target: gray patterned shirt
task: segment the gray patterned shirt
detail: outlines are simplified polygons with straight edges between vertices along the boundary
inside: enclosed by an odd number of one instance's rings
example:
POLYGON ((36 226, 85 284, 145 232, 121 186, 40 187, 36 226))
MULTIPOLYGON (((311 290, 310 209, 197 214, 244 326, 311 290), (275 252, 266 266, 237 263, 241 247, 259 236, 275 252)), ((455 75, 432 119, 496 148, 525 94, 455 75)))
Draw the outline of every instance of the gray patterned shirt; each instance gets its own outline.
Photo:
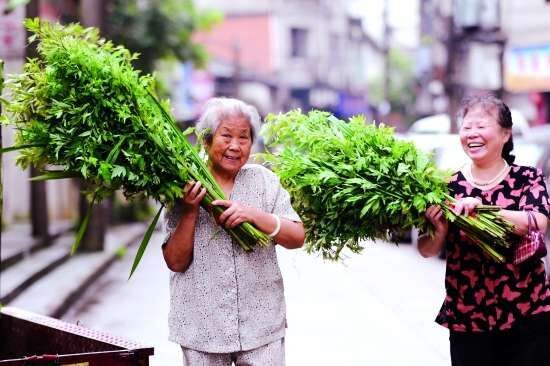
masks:
MULTIPOLYGON (((262 249, 257 248, 251 253, 245 253, 205 210, 201 208, 195 230, 193 261, 184 273, 170 272, 171 303, 169 317, 170 340, 190 349, 212 353, 226 353, 253 349, 284 337, 286 320, 283 282, 278 263, 274 244, 262 249)), ((246 164, 237 174, 230 200, 271 213, 293 221, 301 221, 291 205, 289 194, 282 187, 276 175, 262 165, 246 164)), ((181 206, 176 205, 165 217, 166 242, 177 226, 181 215, 181 206)))

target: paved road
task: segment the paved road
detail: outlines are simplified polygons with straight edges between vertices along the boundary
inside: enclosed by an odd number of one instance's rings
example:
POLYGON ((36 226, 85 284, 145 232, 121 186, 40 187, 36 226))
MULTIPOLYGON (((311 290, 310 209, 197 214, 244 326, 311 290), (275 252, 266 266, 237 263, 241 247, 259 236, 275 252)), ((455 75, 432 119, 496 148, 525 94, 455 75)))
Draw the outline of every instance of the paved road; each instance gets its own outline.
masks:
MULTIPOLYGON (((350 257, 343 263, 330 263, 300 251, 279 251, 280 265, 284 276, 288 312, 287 365, 313 365, 440 366, 449 365, 447 332, 432 321, 443 299, 444 263, 437 259, 426 260, 420 257, 411 245, 369 244, 363 255, 350 257)), ((64 319, 73 322, 78 321, 87 327, 106 331, 154 346, 156 355, 152 358, 152 365, 182 365, 179 347, 167 341, 168 275, 158 245, 161 237, 156 233, 139 269, 130 281, 126 280, 133 257, 133 253, 112 267, 64 319)))

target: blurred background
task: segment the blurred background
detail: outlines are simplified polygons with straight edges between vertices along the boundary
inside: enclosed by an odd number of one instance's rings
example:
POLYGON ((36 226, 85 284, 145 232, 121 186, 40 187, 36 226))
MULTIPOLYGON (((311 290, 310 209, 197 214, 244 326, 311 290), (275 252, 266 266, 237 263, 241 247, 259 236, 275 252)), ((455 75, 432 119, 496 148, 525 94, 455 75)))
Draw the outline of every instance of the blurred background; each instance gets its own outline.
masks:
MULTIPOLYGON (((20 73, 26 57, 34 57, 34 47, 25 47, 26 34, 21 22, 26 16, 98 27, 103 35, 141 55, 134 67, 157 76, 159 93, 170 100, 173 114, 183 128, 194 124, 206 99, 215 96, 234 96, 255 105, 262 115, 294 108, 327 110, 344 119, 357 114, 394 126, 400 138, 409 139, 433 155, 439 167, 456 170, 465 160, 458 140, 456 114, 461 98, 470 94, 490 91, 503 99, 513 110, 515 151, 518 163, 541 167, 550 178, 550 1, 544 0, 193 0, 0 0, 0 58, 5 61, 5 74, 20 73)), ((167 275, 158 247, 152 244, 135 280, 126 281, 136 241, 142 236, 155 204, 141 199, 129 203, 119 194, 96 207, 79 254, 69 259, 67 252, 88 203, 79 193, 80 183, 72 180, 37 182, 27 180, 38 172, 20 170, 14 163, 17 152, 2 155, 2 185, 3 189, 0 294, 1 304, 16 306, 155 344, 157 353, 152 362, 161 365, 180 364, 177 346, 166 343, 167 275), (127 308, 126 316, 113 314, 119 308, 127 308)), ((429 365, 448 365, 446 333, 432 322, 443 298, 444 262, 422 260, 411 247, 377 243, 364 255, 351 258, 343 265, 329 264, 300 253, 279 253, 287 290, 289 313, 288 364, 328 364, 429 365)), ((13 145, 14 130, 2 125, 1 138, 3 147, 13 145)))

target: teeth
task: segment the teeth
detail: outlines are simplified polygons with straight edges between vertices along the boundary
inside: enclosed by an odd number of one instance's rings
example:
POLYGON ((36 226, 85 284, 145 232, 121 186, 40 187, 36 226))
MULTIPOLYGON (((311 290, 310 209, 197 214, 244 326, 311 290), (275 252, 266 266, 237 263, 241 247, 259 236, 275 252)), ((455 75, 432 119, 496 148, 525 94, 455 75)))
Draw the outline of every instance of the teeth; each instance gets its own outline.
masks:
POLYGON ((480 143, 472 143, 468 144, 469 145, 467 146, 472 148, 484 146, 484 144, 480 143))

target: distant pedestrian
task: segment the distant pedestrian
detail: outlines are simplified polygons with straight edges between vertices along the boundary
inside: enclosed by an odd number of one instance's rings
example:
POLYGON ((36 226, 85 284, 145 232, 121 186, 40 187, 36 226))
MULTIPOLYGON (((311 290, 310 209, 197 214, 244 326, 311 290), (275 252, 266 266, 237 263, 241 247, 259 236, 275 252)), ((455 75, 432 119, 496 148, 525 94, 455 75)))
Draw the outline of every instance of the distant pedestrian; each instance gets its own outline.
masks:
MULTIPOLYGON (((424 235, 419 238, 418 249, 423 256, 435 256, 445 245, 447 260, 445 284, 446 296, 436 321, 450 330, 450 351, 453 366, 550 366, 550 289, 543 262, 539 259, 533 259, 519 265, 511 263, 499 264, 486 257, 478 246, 472 243, 457 229, 446 221, 439 207, 431 206, 425 214, 435 227, 434 238, 424 235)), ((457 200, 455 211, 459 214, 472 215, 479 204, 501 206, 500 215, 515 225, 518 234, 525 235, 528 227, 528 211, 532 211, 540 229, 544 233, 547 229, 550 210, 549 200, 542 172, 534 168, 514 164, 511 114, 509 108, 497 98, 486 95, 472 98, 464 102, 461 112, 460 142, 471 162, 453 175, 449 184, 452 194, 457 200)))
POLYGON ((273 238, 273 244, 277 243, 288 249, 300 248, 303 244, 305 235, 302 223, 291 205, 289 194, 283 189, 274 173, 260 165, 247 164, 253 142, 260 125, 259 115, 255 108, 236 99, 214 98, 208 102, 196 128, 204 137, 210 171, 225 193, 227 200, 212 202, 227 209, 217 220, 199 205, 206 192, 199 183, 187 184, 183 198, 164 218, 168 235, 163 245, 164 258, 170 270, 171 303, 169 317, 170 339, 181 345, 185 364, 192 366, 224 365, 277 366, 286 364, 284 342, 286 318, 283 283, 274 245, 265 248, 255 247, 252 253, 244 252, 219 225, 232 228, 246 221, 273 238))

